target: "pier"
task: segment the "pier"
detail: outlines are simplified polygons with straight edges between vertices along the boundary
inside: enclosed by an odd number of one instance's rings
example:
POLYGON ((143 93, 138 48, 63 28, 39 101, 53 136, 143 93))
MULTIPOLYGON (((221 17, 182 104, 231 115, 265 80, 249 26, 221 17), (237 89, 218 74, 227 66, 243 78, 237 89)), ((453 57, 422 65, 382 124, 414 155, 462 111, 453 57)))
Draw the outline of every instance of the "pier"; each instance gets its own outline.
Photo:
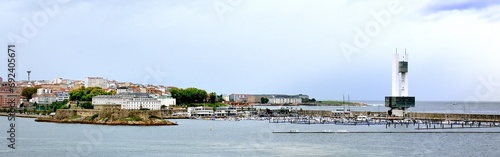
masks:
MULTIPOLYGON (((446 113, 431 113, 409 112, 407 117, 392 117, 388 116, 386 112, 381 112, 359 111, 351 111, 352 117, 346 116, 346 118, 354 118, 358 116, 363 115, 368 116, 374 119, 398 120, 410 119, 413 120, 420 120, 443 121, 457 121, 466 120, 470 121, 493 122, 500 122, 500 114, 468 114, 446 113)), ((332 111, 328 110, 303 110, 299 111, 299 115, 306 116, 328 117, 332 117, 332 111)))
POLYGON ((363 112, 355 111, 350 114, 340 117, 332 116, 332 111, 318 110, 300 110, 296 116, 291 115, 278 117, 269 117, 269 123, 279 123, 302 124, 312 125, 317 124, 351 125, 357 126, 358 125, 364 125, 368 126, 373 125, 385 125, 385 128, 395 128, 402 127, 409 128, 410 126, 416 130, 431 130, 454 129, 470 128, 468 129, 500 127, 500 115, 476 114, 457 114, 435 113, 420 113, 412 112, 408 113, 407 117, 391 117, 383 112, 363 112), (358 118, 362 116, 362 119, 358 118))

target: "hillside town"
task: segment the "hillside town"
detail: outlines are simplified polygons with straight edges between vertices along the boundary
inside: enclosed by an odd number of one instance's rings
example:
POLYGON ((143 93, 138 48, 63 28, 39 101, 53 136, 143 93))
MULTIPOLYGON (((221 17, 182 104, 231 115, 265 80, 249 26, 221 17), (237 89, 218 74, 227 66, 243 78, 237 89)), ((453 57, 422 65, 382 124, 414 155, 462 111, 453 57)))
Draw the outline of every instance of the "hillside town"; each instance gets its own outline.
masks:
MULTIPOLYGON (((52 80, 26 80, 17 81, 14 92, 10 92, 10 87, 5 81, 2 85, 0 93, 0 106, 3 111, 8 109, 7 98, 15 98, 18 111, 29 114, 47 115, 54 112, 58 109, 83 109, 106 110, 110 109, 131 110, 163 110, 162 115, 185 117, 216 116, 230 116, 245 113, 250 114, 256 114, 256 109, 252 106, 261 105, 297 105, 309 100, 309 96, 301 94, 296 95, 274 94, 221 94, 217 95, 213 92, 208 93, 203 90, 200 90, 204 95, 194 101, 188 101, 177 94, 172 94, 173 89, 179 89, 173 86, 153 85, 147 85, 128 82, 121 82, 100 77, 86 77, 82 80, 73 80, 56 77, 52 80), (94 88, 103 90, 103 93, 91 91, 91 99, 85 100, 76 96, 71 97, 71 93, 84 88, 89 89, 94 88), (37 90, 30 93, 27 89, 37 90), (83 106, 85 102, 91 106, 83 106)), ((4 82, 1 77, 0 82, 4 82)))

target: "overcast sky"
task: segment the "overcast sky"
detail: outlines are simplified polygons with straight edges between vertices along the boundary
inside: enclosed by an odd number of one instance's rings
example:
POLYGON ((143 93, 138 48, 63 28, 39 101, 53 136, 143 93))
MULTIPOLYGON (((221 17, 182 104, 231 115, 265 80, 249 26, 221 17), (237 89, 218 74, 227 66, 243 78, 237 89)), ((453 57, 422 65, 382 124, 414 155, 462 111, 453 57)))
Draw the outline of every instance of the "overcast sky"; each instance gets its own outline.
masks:
MULTIPOLYGON (((343 93, 355 100, 383 100, 384 96, 391 94, 391 59, 397 48, 399 53, 409 53, 409 94, 416 96, 417 101, 427 100, 458 101, 467 100, 500 101, 500 1, 486 1, 463 0, 442 2, 424 0, 407 2, 377 1, 261 0, 209 0, 105 1, 97 0, 83 1, 53 0, 31 1, 1 0, 0 5, 0 44, 16 43, 18 52, 17 79, 27 80, 26 70, 32 70, 32 80, 51 80, 57 77, 72 79, 82 79, 88 76, 98 76, 119 81, 149 84, 159 84, 184 88, 195 87, 226 94, 243 93, 307 94, 317 99, 342 99, 343 93)), ((0 61, 0 65, 7 65, 5 56, 0 61)), ((7 70, 2 70, 1 77, 7 78, 7 70)))

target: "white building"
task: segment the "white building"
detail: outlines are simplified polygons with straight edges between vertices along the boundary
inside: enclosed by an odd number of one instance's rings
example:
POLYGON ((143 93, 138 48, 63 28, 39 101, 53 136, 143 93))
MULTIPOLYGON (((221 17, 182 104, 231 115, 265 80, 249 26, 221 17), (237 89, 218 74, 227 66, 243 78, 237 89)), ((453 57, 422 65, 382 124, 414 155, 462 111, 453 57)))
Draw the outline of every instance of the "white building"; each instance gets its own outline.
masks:
POLYGON ((44 93, 45 94, 40 94, 32 98, 34 103, 35 101, 38 104, 53 104, 51 103, 56 102, 56 96, 54 94, 44 93))
POLYGON ((230 101, 230 99, 229 95, 225 94, 223 94, 222 97, 223 101, 230 101))
POLYGON ((118 87, 117 90, 116 94, 127 93, 132 93, 133 92, 132 89, 131 89, 127 87, 118 87))
POLYGON ((149 97, 149 95, 145 93, 119 93, 121 94, 113 95, 101 95, 93 97, 92 102, 95 106, 100 106, 98 107, 107 106, 113 106, 118 105, 122 106, 119 108, 126 110, 135 110, 144 109, 146 108, 152 110, 160 110, 161 108, 161 102, 158 100, 154 98, 149 97))
POLYGON ((269 98, 269 102, 267 103, 276 104, 293 104, 302 103, 302 99, 297 97, 271 97, 273 98, 269 98))
POLYGON ((163 105, 164 105, 168 107, 172 105, 176 105, 176 99, 168 96, 163 95, 165 96, 161 96, 156 99, 159 100, 162 106, 163 105))
POLYGON ((108 85, 107 80, 101 77, 86 77, 84 81, 84 85, 86 88, 89 87, 94 87, 109 88, 107 87, 108 85))
POLYGON ((40 88, 38 89, 37 90, 37 94, 36 92, 37 95, 48 94, 52 93, 52 89, 48 88, 40 88))
POLYGON ((189 115, 193 117, 197 117, 212 116, 214 115, 214 112, 212 107, 204 107, 200 106, 198 107, 189 107, 188 110, 189 115))
POLYGON ((68 100, 69 98, 69 93, 66 91, 62 92, 64 91, 58 91, 56 94, 56 99, 57 101, 61 101, 68 100))
POLYGON ((142 109, 146 108, 152 110, 159 110, 161 109, 161 105, 160 101, 159 101, 154 98, 130 98, 132 99, 128 99, 121 104, 121 109, 136 110, 142 109))
POLYGON ((215 116, 236 116, 238 113, 236 108, 227 106, 222 106, 224 107, 217 107, 215 112, 215 116))
POLYGON ((61 84, 63 81, 63 79, 59 77, 56 77, 52 82, 52 84, 61 84))

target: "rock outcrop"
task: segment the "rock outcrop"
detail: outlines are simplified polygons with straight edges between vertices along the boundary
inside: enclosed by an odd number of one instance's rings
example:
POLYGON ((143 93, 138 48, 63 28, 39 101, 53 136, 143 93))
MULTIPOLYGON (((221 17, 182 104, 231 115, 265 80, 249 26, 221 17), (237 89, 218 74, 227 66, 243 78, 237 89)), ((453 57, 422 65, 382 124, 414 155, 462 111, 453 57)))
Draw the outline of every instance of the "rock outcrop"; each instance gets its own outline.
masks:
POLYGON ((71 109, 61 109, 56 111, 56 115, 51 117, 40 117, 34 120, 40 122, 70 123, 92 124, 111 125, 132 125, 147 126, 170 125, 177 125, 177 124, 161 118, 160 119, 161 115, 160 111, 150 110, 107 110, 101 111, 93 110, 71 109))

